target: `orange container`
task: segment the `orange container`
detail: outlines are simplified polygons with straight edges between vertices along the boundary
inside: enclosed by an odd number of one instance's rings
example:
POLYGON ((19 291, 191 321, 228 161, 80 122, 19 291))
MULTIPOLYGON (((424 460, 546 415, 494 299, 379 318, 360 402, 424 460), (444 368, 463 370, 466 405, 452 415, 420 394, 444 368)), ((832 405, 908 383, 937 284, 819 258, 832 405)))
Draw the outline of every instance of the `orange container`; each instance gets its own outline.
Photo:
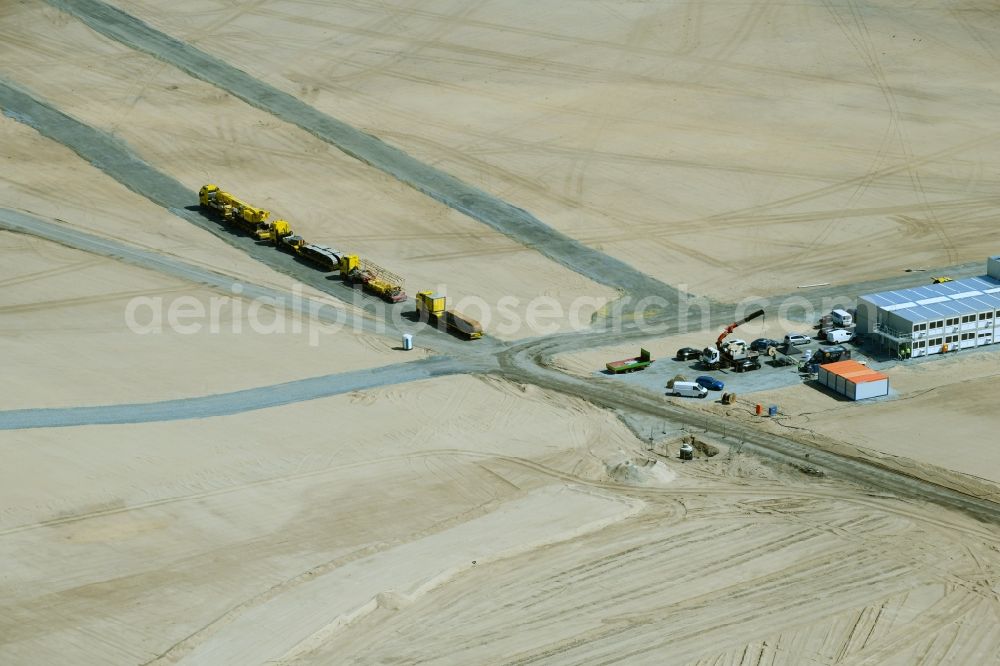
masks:
POLYGON ((763 406, 760 404, 756 404, 756 415, 760 416, 763 412, 763 406))

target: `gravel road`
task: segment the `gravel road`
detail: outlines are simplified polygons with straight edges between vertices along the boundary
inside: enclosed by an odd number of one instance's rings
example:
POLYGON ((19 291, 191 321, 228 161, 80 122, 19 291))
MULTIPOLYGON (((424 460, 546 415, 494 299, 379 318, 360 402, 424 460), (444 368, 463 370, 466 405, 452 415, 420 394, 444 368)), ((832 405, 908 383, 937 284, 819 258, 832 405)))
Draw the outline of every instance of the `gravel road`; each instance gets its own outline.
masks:
POLYGON ((0 412, 0 430, 136 423, 218 417, 317 399, 388 385, 422 380, 453 374, 469 372, 473 369, 467 362, 447 357, 432 357, 421 360, 350 372, 332 374, 227 393, 157 402, 85 407, 14 410, 0 412))

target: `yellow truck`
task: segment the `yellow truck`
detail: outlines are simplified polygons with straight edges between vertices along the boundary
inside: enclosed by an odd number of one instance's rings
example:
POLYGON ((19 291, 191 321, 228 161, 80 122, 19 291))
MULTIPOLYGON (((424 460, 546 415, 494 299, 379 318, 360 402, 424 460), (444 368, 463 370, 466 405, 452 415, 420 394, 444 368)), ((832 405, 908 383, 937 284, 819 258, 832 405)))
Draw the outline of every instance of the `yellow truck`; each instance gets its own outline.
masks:
POLYGON ((433 325, 443 325, 449 330, 469 340, 482 338, 482 332, 481 324, 453 310, 446 310, 446 296, 435 294, 431 291, 422 291, 417 293, 416 298, 417 315, 424 321, 433 325))
POLYGON ((277 247, 281 247, 283 240, 294 235, 289 223, 284 220, 278 220, 268 223, 268 230, 265 240, 268 240, 277 247))

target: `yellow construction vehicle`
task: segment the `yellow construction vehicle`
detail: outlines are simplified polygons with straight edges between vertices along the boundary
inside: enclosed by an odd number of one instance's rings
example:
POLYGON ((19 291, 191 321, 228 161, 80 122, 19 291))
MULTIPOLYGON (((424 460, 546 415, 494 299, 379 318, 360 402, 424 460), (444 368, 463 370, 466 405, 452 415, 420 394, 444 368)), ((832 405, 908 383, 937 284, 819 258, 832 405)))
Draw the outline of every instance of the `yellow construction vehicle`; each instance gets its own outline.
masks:
POLYGON ((360 284, 362 288, 392 303, 398 303, 406 300, 407 296, 403 289, 404 282, 401 277, 367 260, 354 255, 345 255, 340 258, 339 270, 344 280, 350 284, 360 284))
POLYGON ((453 310, 446 310, 446 297, 429 291, 417 292, 416 299, 417 315, 424 321, 433 325, 444 325, 450 330, 469 340, 482 338, 482 328, 479 323, 453 310))
POLYGON ((300 256, 326 271, 333 271, 339 269, 342 256, 340 252, 330 247, 307 243, 303 237, 296 235, 287 235, 279 238, 278 243, 279 249, 286 249, 300 256))
POLYGON ((260 240, 270 241, 278 248, 295 253, 326 271, 339 270, 344 280, 350 284, 359 284, 363 289, 392 303, 404 302, 407 297, 403 289, 403 278, 369 261, 354 255, 346 255, 330 247, 308 243, 303 237, 294 234, 289 223, 282 219, 269 222, 270 211, 251 206, 213 184, 206 184, 199 190, 199 201, 202 208, 216 212, 227 223, 236 225, 260 240))
POLYGON ((279 248, 284 239, 293 235, 293 232, 288 222, 284 220, 277 220, 268 223, 267 234, 262 240, 268 240, 279 248))
POLYGON ((259 239, 263 240, 269 238, 270 230, 267 221, 270 214, 268 210, 257 208, 243 202, 227 192, 212 184, 206 184, 199 190, 199 199, 201 207, 217 212, 224 222, 235 225, 259 239))

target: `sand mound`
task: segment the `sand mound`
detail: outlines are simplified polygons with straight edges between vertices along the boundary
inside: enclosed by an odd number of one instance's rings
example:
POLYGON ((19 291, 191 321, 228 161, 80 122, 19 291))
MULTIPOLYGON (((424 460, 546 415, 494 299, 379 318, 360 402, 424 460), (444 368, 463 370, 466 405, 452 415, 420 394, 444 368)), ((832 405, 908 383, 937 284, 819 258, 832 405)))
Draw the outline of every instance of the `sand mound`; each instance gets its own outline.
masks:
POLYGON ((661 461, 645 458, 631 458, 622 453, 617 457, 606 463, 608 478, 616 482, 631 485, 641 486, 650 485, 666 485, 676 479, 676 473, 665 466, 661 461))

